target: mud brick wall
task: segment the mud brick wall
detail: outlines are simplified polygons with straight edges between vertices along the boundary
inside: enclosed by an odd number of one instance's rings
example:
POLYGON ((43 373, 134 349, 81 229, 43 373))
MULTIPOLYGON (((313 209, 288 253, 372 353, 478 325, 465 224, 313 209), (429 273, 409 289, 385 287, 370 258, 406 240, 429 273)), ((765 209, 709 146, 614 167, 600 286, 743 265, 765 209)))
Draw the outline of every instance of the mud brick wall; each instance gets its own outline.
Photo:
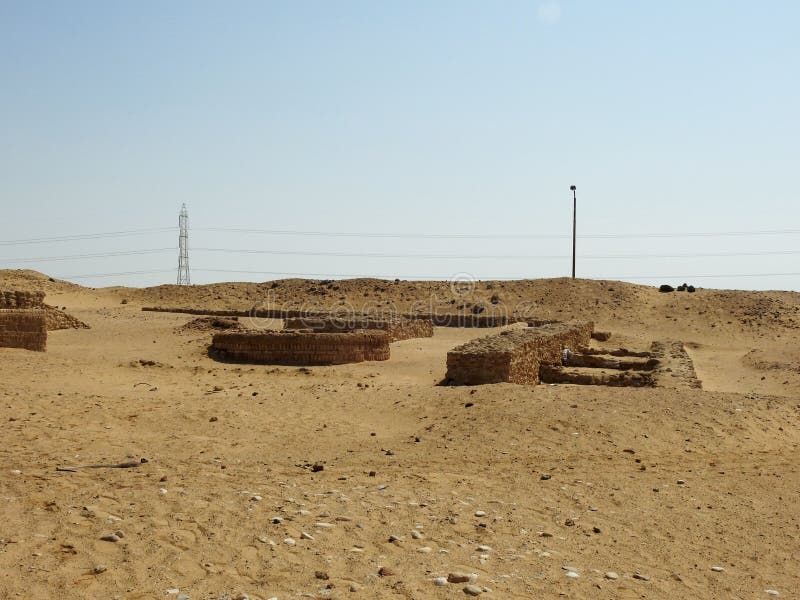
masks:
POLYGON ((0 293, 0 309, 33 309, 42 307, 45 295, 44 292, 13 291, 3 290, 0 293))
POLYGON ((433 337, 433 325, 430 320, 418 319, 381 319, 368 316, 343 316, 329 315, 324 317, 289 318, 285 320, 285 329, 290 330, 310 329, 318 333, 342 333, 357 330, 376 330, 385 331, 389 336, 391 342, 423 337, 433 337))
POLYGON ((36 351, 45 351, 47 339, 46 317, 44 310, 34 309, 26 309, 18 310, 0 309, 0 347, 18 348, 36 351))
POLYGON ((208 354, 221 360, 260 364, 301 365, 305 366, 342 364, 369 361, 388 360, 390 355, 389 343, 390 339, 386 332, 358 330, 346 333, 321 333, 290 331, 266 332, 228 332, 215 334, 208 354))
POLYGON ((562 350, 566 347, 578 348, 589 344, 593 325, 589 323, 556 323, 525 329, 507 330, 495 335, 473 340, 450 351, 447 356, 447 369, 446 380, 455 385, 475 385, 505 382, 523 384, 538 384, 540 364, 560 364, 562 350))

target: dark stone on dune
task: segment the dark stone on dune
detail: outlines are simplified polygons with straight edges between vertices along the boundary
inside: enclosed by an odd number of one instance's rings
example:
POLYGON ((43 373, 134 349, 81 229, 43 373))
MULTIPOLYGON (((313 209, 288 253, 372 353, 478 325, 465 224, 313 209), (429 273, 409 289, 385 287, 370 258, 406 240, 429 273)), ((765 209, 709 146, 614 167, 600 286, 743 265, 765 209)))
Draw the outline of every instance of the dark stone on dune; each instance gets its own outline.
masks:
POLYGON ((667 284, 662 284, 659 288, 659 292, 665 293, 674 292, 675 288, 667 284))

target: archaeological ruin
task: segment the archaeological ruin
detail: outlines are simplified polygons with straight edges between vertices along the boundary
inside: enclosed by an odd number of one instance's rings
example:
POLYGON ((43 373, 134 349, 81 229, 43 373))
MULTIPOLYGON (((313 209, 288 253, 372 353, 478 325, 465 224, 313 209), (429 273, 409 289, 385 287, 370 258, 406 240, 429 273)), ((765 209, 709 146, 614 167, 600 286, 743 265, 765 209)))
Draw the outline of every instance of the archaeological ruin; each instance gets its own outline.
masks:
POLYGON ((218 360, 259 364, 294 365, 308 366, 340 364, 388 360, 390 356, 390 337, 387 332, 375 330, 356 330, 344 333, 316 333, 312 331, 299 330, 297 331, 254 331, 218 333, 213 336, 212 344, 209 350, 209 355, 218 360))
POLYGON ((383 318, 364 315, 352 315, 342 316, 331 314, 331 315, 285 319, 285 329, 290 330, 310 329, 317 333, 343 333, 358 330, 379 330, 387 333, 391 342, 433 336, 433 322, 429 319, 412 319, 396 317, 383 318))
POLYGON ((46 351, 47 335, 46 316, 44 311, 40 309, 25 309, 0 309, 0 347, 11 348, 17 348, 35 351, 46 351))
POLYGON ((539 380, 539 369, 541 364, 560 364, 563 348, 588 347, 593 329, 593 323, 549 323, 541 326, 506 330, 494 335, 473 340, 450 351, 447 356, 447 367, 446 382, 455 385, 476 385, 505 382, 524 384, 536 384, 539 380))

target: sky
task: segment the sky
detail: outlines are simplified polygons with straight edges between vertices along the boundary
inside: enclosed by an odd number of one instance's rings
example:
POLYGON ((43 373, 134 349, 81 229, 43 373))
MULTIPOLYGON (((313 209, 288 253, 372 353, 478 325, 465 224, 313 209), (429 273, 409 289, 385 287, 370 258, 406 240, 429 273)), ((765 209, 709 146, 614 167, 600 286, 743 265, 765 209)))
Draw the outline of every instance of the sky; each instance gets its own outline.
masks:
POLYGON ((191 282, 258 281, 305 275, 318 279, 357 276, 500 279, 569 276, 571 267, 573 200, 570 185, 577 185, 578 277, 744 289, 800 289, 800 41, 800 1, 678 0, 663 3, 620 0, 457 0, 386 2, 341 0, 237 1, 0 0, 0 268, 30 268, 89 286, 173 284, 177 278, 178 214, 183 202, 189 208, 191 282))

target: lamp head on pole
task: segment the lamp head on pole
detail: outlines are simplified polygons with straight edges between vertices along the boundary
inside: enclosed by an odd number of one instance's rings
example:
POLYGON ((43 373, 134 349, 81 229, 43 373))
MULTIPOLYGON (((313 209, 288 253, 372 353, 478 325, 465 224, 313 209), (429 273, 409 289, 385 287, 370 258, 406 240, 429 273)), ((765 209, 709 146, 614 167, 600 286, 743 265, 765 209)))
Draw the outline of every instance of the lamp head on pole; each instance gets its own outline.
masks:
POLYGON ((570 188, 571 191, 576 191, 577 187, 575 185, 571 185, 570 188))

